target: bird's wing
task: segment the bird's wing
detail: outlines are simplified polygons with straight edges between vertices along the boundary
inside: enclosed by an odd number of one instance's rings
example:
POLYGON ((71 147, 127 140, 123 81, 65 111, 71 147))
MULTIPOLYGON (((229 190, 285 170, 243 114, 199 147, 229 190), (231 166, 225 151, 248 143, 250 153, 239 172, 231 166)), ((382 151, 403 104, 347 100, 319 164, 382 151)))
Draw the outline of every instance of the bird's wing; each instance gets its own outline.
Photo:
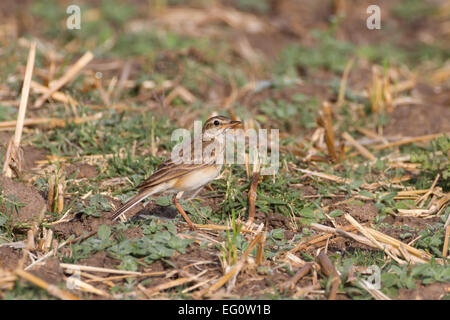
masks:
MULTIPOLYGON (((174 161, 169 159, 162 163, 152 175, 137 187, 138 189, 142 190, 163 183, 190 173, 194 170, 200 169, 208 166, 215 162, 215 154, 216 150, 212 149, 210 155, 206 154, 201 154, 201 158, 195 158, 199 155, 195 155, 194 144, 195 139, 190 142, 188 140, 185 147, 179 149, 179 157, 174 161), (182 151, 186 148, 191 148, 190 152, 190 163, 183 163, 183 156, 182 151)), ((203 142, 204 146, 209 145, 211 141, 203 142)))
POLYGON ((140 190, 149 188, 162 183, 167 182, 173 179, 178 178, 192 172, 194 170, 200 169, 206 167, 210 165, 209 163, 193 164, 175 164, 171 161, 167 161, 160 166, 152 175, 137 187, 140 190))

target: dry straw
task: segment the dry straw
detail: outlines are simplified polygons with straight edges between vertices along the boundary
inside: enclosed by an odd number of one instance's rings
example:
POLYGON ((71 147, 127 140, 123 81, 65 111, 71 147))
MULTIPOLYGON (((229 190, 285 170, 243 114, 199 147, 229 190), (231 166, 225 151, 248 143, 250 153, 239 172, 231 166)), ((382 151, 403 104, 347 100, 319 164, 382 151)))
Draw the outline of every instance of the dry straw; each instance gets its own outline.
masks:
POLYGON ((18 176, 21 170, 22 154, 20 148, 20 144, 22 135, 30 88, 35 60, 36 48, 36 42, 32 40, 30 47, 21 94, 17 121, 15 121, 15 133, 13 143, 9 142, 5 155, 3 171, 3 174, 8 177, 12 177, 12 168, 18 176))
POLYGON ((51 84, 49 90, 46 92, 35 102, 34 107, 38 108, 49 98, 57 91, 66 84, 70 81, 73 80, 78 73, 94 58, 93 52, 88 51, 72 66, 71 66, 63 76, 51 84))

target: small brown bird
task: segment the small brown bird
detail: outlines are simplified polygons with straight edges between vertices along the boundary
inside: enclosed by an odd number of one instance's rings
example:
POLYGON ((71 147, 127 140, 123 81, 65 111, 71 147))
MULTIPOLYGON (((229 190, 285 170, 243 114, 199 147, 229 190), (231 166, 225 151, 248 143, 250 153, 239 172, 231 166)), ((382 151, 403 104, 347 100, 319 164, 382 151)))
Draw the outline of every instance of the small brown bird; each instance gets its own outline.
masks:
POLYGON ((112 219, 115 220, 146 198, 150 196, 165 193, 175 193, 173 199, 173 203, 191 228, 195 229, 193 224, 181 206, 178 201, 185 192, 197 192, 205 185, 216 178, 220 173, 223 163, 217 161, 221 152, 222 154, 225 147, 225 135, 228 130, 240 124, 240 121, 235 121, 223 116, 215 116, 207 120, 202 129, 201 144, 202 142, 202 156, 199 160, 194 151, 195 137, 188 147, 191 150, 190 155, 190 161, 183 161, 183 156, 176 159, 169 159, 160 165, 154 173, 138 187, 139 193, 132 198, 113 213, 112 219))

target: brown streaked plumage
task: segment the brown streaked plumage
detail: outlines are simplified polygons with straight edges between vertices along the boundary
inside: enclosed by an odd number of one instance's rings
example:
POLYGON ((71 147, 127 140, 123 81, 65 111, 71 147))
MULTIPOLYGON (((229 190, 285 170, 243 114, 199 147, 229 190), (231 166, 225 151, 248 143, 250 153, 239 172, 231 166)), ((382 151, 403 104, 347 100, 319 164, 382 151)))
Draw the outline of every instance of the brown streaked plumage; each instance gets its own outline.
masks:
POLYGON ((207 120, 202 129, 202 154, 203 158, 201 162, 195 160, 194 145, 195 137, 190 145, 191 153, 190 163, 184 163, 182 157, 175 160, 169 159, 160 165, 152 175, 137 187, 140 192, 115 211, 112 216, 113 221, 121 215, 125 213, 147 197, 162 193, 174 193, 173 202, 178 211, 181 213, 191 228, 195 228, 187 215, 179 204, 178 199, 182 197, 183 193, 189 191, 198 191, 205 185, 214 179, 219 175, 222 165, 216 162, 216 154, 224 149, 224 135, 227 130, 239 124, 239 121, 234 121, 222 116, 215 116, 207 120), (219 150, 215 149, 209 155, 204 150, 209 146, 216 141, 219 150))

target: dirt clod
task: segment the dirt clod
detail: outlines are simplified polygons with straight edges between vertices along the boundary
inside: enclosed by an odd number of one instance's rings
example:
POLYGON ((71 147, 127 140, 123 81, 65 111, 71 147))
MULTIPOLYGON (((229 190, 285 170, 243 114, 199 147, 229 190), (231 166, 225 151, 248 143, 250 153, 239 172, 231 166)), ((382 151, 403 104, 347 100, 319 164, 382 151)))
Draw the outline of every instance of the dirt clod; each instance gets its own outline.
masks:
POLYGON ((1 212, 5 212, 10 213, 10 216, 14 223, 20 222, 27 223, 34 221, 39 221, 42 219, 46 204, 40 193, 34 187, 25 185, 21 182, 16 181, 6 177, 0 177, 0 187, 2 191, 3 197, 0 207, 1 212), (20 205, 14 205, 9 201, 14 199, 14 202, 20 205), (11 205, 13 205, 13 210, 11 210, 11 205), (8 202, 8 205, 5 203, 8 202))
MULTIPOLYGON (((13 270, 17 268, 20 260, 22 257, 22 250, 15 249, 9 246, 3 246, 1 247, 0 248, 0 267, 8 269, 13 270)), ((24 262, 24 263, 28 263, 29 259, 27 256, 24 262)))
POLYGON ((58 259, 54 258, 51 258, 47 260, 43 266, 36 267, 31 271, 30 272, 45 281, 51 284, 55 284, 61 282, 63 279, 64 273, 63 275, 63 270, 60 265, 58 259))

